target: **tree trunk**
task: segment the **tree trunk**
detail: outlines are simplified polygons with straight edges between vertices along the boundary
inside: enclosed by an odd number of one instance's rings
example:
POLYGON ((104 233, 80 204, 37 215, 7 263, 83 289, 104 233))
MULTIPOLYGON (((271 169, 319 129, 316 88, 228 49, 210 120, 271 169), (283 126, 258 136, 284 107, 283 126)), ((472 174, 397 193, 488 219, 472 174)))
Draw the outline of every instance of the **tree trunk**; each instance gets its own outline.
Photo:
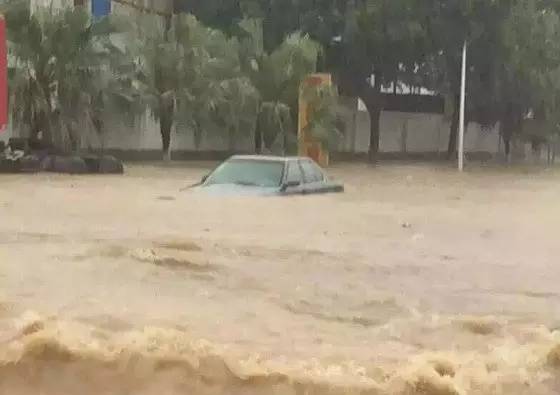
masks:
POLYGON ((260 131, 258 128, 255 130, 254 139, 254 149, 255 153, 260 154, 261 152, 261 143, 262 139, 261 136, 260 131))
POLYGON ((199 151, 200 149, 203 137, 203 132, 202 128, 198 122, 194 121, 192 128, 193 134, 193 142, 195 150, 195 151, 199 151))
POLYGON ((511 160, 511 140, 509 136, 503 135, 502 136, 502 137, 504 141, 504 146, 506 161, 508 164, 511 160))
POLYGON ((500 132, 502 139, 504 143, 505 157, 507 163, 509 163, 511 159, 511 141, 516 123, 514 119, 514 109, 512 104, 508 104, 505 111, 502 116, 500 123, 500 132))
POLYGON ((255 126, 254 139, 254 148, 256 153, 261 154, 262 154, 263 150, 263 147, 264 143, 260 125, 260 120, 258 115, 257 117, 255 126))
MULTIPOLYGON (((174 101, 168 102, 161 95, 159 104, 160 108, 160 132, 162 140, 162 148, 163 160, 167 162, 171 161, 171 132, 173 124, 174 110, 174 101)), ((169 32, 172 26, 172 15, 167 15, 164 19, 164 41, 169 42, 169 32)))
POLYGON ((379 149, 380 131, 380 123, 381 107, 378 103, 373 108, 369 110, 370 122, 370 144, 368 154, 368 156, 370 163, 376 163, 378 158, 379 149))
POLYGON ((93 118, 92 116, 92 123, 94 127, 96 133, 99 138, 101 145, 101 152, 104 152, 105 144, 105 139, 103 133, 104 124, 103 120, 99 117, 98 116, 94 116, 93 118))
POLYGON ((456 156, 457 150, 457 143, 459 123, 460 113, 460 100, 459 95, 455 95, 454 100, 453 107, 452 122, 451 122, 449 138, 448 143, 447 155, 448 161, 452 159, 456 156))
POLYGON ((80 149, 80 141, 79 137, 76 132, 76 128, 73 121, 64 121, 68 135, 68 139, 67 143, 65 147, 65 151, 75 154, 75 153, 79 153, 80 149))
POLYGON ((532 157, 534 164, 539 164, 540 162, 541 147, 539 142, 534 138, 533 138, 531 142, 532 157))
POLYGON ((236 147, 235 146, 235 137, 236 137, 234 129, 230 127, 228 134, 228 141, 229 139, 228 145, 228 149, 230 154, 234 154, 235 152, 236 147))
POLYGON ((511 129, 509 129, 509 128, 506 120, 502 120, 501 125, 501 129, 500 134, 502 139, 504 143, 504 150, 506 163, 509 163, 511 158, 511 134, 512 136, 511 129))
POLYGON ((400 143, 401 149, 401 153, 406 154, 407 152, 408 129, 408 122, 409 121, 405 120, 402 125, 401 128, 401 139, 400 143))
POLYGON ((171 134, 172 124, 171 117, 167 114, 162 114, 160 121, 160 132, 162 140, 162 148, 163 160, 167 161, 171 161, 171 153, 170 149, 171 143, 171 134))
POLYGON ((555 163, 556 152, 557 144, 557 135, 553 135, 549 140, 550 158, 550 165, 554 165, 555 163))

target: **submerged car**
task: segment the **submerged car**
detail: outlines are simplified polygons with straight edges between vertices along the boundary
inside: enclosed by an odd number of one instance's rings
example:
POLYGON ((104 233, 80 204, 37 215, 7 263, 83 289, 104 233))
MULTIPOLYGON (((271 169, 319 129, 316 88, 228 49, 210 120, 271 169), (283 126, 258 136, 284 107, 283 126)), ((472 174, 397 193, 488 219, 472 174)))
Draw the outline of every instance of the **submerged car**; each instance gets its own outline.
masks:
POLYGON ((312 159, 301 157, 284 157, 253 155, 246 156, 234 156, 220 164, 213 172, 203 178, 201 182, 193 187, 194 190, 209 193, 218 194, 281 195, 316 194, 344 192, 344 186, 330 181, 321 168, 312 159))

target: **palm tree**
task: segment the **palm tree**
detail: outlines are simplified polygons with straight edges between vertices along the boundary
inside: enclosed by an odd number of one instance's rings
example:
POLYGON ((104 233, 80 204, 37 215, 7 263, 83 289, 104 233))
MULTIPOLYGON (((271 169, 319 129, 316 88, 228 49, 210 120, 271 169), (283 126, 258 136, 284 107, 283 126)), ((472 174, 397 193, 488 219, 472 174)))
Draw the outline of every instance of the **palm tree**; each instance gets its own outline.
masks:
POLYGON ((214 93, 211 109, 207 112, 210 116, 209 121, 217 126, 223 131, 222 135, 226 138, 228 148, 231 153, 237 149, 237 143, 242 136, 241 132, 251 136, 255 126, 258 110, 258 93, 249 78, 244 74, 238 38, 229 38, 220 31, 207 29, 206 38, 206 49, 209 57, 203 70, 204 76, 201 81, 211 81, 210 85, 213 89, 204 86, 204 91, 214 93))
POLYGON ((234 77, 220 82, 220 98, 217 105, 215 116, 218 125, 222 127, 226 132, 228 144, 228 151, 235 152, 237 148, 236 143, 241 136, 240 133, 252 134, 254 132, 258 110, 258 93, 250 81, 247 77, 234 77))
POLYGON ((127 43, 122 50, 123 58, 128 60, 113 65, 113 72, 117 77, 120 96, 129 107, 139 112, 149 110, 151 114, 160 124, 160 131, 164 158, 169 159, 170 155, 171 131, 173 126, 175 105, 177 93, 180 88, 180 71, 182 58, 181 49, 176 40, 171 39, 164 20, 156 16, 142 16, 125 38, 127 43))
POLYGON ((103 87, 108 86, 107 75, 107 62, 111 51, 110 34, 115 31, 114 26, 108 18, 92 22, 87 12, 80 7, 57 10, 46 8, 37 8, 32 15, 27 2, 9 2, 5 10, 5 14, 8 25, 10 93, 10 108, 14 125, 28 129, 29 137, 35 137, 38 132, 42 131, 44 136, 62 150, 76 150, 80 149, 87 134, 95 131, 94 124, 95 114, 92 105, 102 93, 103 87))
POLYGON ((260 100, 258 112, 257 129, 255 135, 255 148, 260 151, 271 146, 277 139, 281 137, 284 152, 286 152, 291 141, 295 141, 293 115, 297 110, 297 104, 300 86, 305 77, 316 70, 317 60, 321 51, 320 45, 305 35, 294 33, 288 36, 279 47, 269 54, 264 50, 262 20, 248 19, 240 22, 240 56, 244 61, 243 68, 258 91, 260 100))
POLYGON ((232 130, 236 128, 230 117, 225 116, 225 103, 239 98, 234 87, 238 87, 239 94, 251 96, 250 87, 240 83, 240 69, 235 40, 230 40, 221 32, 205 27, 191 15, 176 15, 166 23, 160 18, 155 16, 146 16, 140 19, 136 29, 127 42, 126 55, 131 62, 119 65, 115 72, 119 77, 120 86, 122 90, 120 96, 131 103, 140 103, 140 108, 149 110, 153 117, 159 121, 164 159, 170 159, 171 133, 176 124, 185 125, 194 131, 196 147, 200 144, 203 130, 210 124, 219 121, 225 122, 232 130))

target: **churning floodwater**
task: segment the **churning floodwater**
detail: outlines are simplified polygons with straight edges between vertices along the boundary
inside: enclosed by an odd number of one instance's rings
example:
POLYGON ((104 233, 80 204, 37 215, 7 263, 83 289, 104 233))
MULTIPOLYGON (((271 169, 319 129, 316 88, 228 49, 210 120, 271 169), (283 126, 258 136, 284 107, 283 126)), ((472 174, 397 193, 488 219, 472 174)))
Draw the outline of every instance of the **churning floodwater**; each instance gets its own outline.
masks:
POLYGON ((429 166, 390 166, 375 168, 359 165, 334 166, 330 172, 347 186, 344 195, 280 198, 211 198, 179 191, 208 171, 205 164, 168 167, 130 165, 125 176, 8 175, 0 177, 0 394, 5 395, 352 394, 409 395, 556 394, 560 392, 560 243, 560 173, 479 169, 460 176, 453 171, 429 166))

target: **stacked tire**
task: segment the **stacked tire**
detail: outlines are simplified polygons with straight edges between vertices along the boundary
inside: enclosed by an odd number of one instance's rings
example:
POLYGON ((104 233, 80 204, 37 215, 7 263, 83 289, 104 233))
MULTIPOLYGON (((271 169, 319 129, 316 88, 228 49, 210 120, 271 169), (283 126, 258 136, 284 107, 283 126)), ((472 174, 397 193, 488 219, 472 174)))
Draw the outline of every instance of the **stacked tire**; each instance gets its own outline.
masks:
POLYGON ((0 140, 0 173, 32 173, 42 171, 52 172, 66 174, 124 174, 124 168, 123 163, 115 157, 108 155, 96 155, 92 154, 80 155, 65 155, 58 153, 50 146, 40 140, 36 140, 25 138, 10 138, 6 147, 5 142, 0 140))
POLYGON ((54 155, 44 155, 30 154, 15 159, 13 158, 0 157, 0 173, 36 173, 41 171, 65 174, 124 174, 124 169, 123 163, 115 157, 106 155, 100 156, 80 156, 74 155, 70 156, 54 155))
POLYGON ((3 157, 0 160, 0 173, 35 173, 41 171, 41 161, 36 156, 32 155, 27 155, 16 159, 3 157))
POLYGON ((87 173, 87 167, 85 161, 81 157, 77 156, 54 156, 50 157, 46 157, 44 160, 44 164, 42 167, 47 171, 58 173, 67 174, 83 174, 87 173))
POLYGON ((43 159, 40 167, 45 171, 67 174, 124 174, 124 167, 121 161, 112 156, 105 155, 101 156, 86 155, 84 156, 48 156, 43 159))

